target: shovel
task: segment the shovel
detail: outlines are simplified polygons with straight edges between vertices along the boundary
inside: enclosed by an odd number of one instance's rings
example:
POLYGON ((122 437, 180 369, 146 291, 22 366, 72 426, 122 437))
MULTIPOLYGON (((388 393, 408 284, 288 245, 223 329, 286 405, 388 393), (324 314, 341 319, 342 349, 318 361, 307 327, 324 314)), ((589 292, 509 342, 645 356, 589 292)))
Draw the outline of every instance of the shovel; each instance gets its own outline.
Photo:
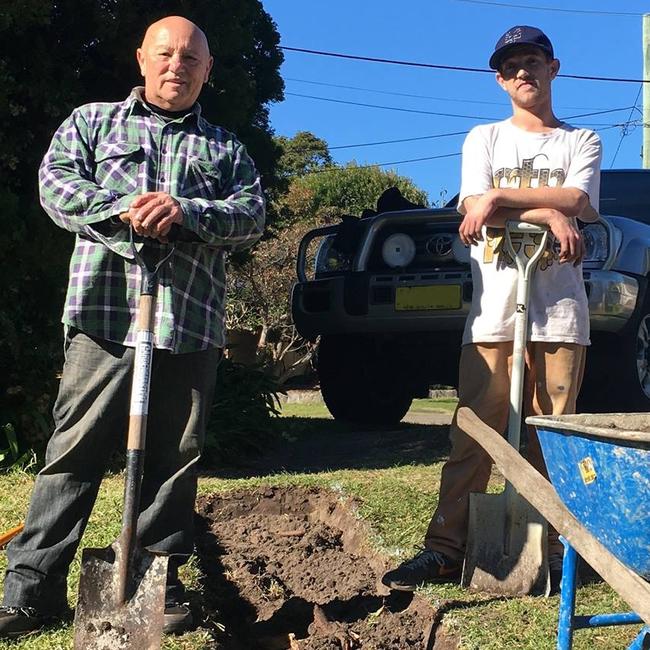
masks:
POLYGON ((160 649, 164 617, 165 593, 168 559, 166 555, 152 552, 140 547, 136 535, 144 461, 146 429, 153 348, 155 305, 158 271, 173 253, 173 249, 154 265, 145 259, 146 247, 139 252, 133 242, 133 231, 131 230, 132 247, 142 275, 137 324, 138 331, 135 350, 127 449, 122 530, 117 540, 110 547, 99 549, 83 549, 78 598, 74 624, 74 650, 156 650, 160 649))
MULTIPOLYGON (((505 595, 548 595, 550 588, 548 565, 546 522, 532 506, 516 492, 510 482, 506 481, 504 492, 496 495, 471 493, 469 503, 468 538, 461 584, 470 589, 505 595)), ((518 270, 515 323, 510 391, 510 405, 507 440, 510 445, 519 452, 522 417, 522 403, 528 318, 528 303, 530 291, 530 281, 537 263, 545 251, 548 233, 545 228, 521 222, 507 222, 504 237, 505 250, 515 262, 518 270), (511 236, 513 232, 521 233, 523 239, 515 252, 511 236), (527 232, 536 235, 537 244, 529 245, 523 241, 527 232)))

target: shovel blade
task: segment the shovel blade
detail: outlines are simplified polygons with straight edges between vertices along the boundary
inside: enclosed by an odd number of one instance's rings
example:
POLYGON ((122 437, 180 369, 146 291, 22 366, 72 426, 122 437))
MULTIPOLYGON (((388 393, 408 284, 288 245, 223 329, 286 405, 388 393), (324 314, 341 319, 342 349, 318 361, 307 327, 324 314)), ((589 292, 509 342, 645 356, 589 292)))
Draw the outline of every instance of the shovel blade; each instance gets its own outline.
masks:
POLYGON ((506 517, 508 510, 507 497, 502 493, 497 495, 472 493, 470 497, 469 510, 468 539, 461 585, 476 591, 515 596, 530 595, 548 595, 550 591, 547 550, 547 524, 538 512, 517 493, 511 503, 511 532, 508 540, 506 517))
POLYGON ((74 625, 74 650, 160 650, 164 618, 165 592, 168 556, 137 548, 129 568, 126 601, 121 603, 118 593, 120 554, 121 547, 117 544, 103 549, 83 549, 82 563, 74 625))

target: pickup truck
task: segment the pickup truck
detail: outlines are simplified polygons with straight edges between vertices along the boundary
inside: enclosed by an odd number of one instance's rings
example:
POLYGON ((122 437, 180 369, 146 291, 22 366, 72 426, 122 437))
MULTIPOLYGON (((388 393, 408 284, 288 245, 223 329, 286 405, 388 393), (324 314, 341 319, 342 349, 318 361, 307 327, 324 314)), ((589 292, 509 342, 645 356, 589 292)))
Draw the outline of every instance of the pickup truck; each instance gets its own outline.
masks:
MULTIPOLYGON (((292 291, 292 316, 298 332, 310 341, 320 337, 316 364, 323 399, 335 419, 364 423, 388 424, 400 421, 415 398, 427 396, 431 385, 456 386, 461 336, 473 293, 468 252, 457 237, 460 218, 453 203, 439 209, 393 209, 362 218, 346 217, 340 223, 308 231, 298 249, 297 280, 292 291)), ((582 230, 587 252, 583 262, 583 275, 589 302, 592 344, 588 352, 586 371, 578 407, 581 412, 650 411, 650 297, 647 290, 650 273, 650 170, 608 170, 601 173, 600 217, 597 222, 583 225, 582 230)))

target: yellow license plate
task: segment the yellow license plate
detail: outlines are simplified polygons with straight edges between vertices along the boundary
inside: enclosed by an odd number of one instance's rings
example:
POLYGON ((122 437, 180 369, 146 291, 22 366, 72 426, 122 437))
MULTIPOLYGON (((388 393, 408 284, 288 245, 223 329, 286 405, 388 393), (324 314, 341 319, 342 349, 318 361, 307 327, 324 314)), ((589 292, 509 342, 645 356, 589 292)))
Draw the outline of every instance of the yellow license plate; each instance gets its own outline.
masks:
POLYGON ((395 309, 400 311, 415 310, 439 310, 458 309, 462 306, 461 289, 460 285, 430 285, 428 286, 404 287, 398 287, 396 291, 395 304, 395 309))

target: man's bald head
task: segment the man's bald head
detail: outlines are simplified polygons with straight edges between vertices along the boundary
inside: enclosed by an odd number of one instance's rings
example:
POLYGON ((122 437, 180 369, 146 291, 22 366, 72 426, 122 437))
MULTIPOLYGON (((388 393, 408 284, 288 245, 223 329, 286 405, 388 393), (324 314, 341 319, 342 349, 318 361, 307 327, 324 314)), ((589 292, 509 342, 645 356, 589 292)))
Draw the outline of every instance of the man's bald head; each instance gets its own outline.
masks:
POLYGON ((168 16, 150 25, 146 31, 141 47, 136 52, 141 71, 145 81, 145 96, 147 101, 166 110, 181 111, 190 108, 197 99, 203 84, 207 81, 213 62, 205 33, 196 25, 182 16, 168 16))

